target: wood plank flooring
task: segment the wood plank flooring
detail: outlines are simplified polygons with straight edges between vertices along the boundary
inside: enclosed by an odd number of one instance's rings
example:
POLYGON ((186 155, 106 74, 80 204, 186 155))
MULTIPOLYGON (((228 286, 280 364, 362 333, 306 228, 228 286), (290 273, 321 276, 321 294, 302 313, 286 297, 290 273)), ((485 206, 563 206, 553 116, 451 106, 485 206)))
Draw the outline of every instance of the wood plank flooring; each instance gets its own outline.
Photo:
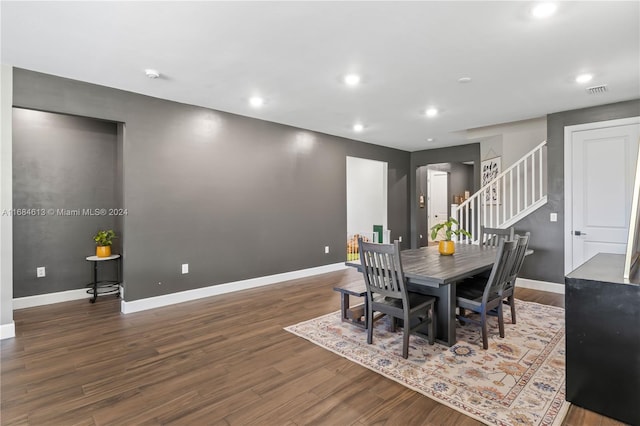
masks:
MULTIPOLYGON (((339 295, 331 289, 337 284, 360 278, 355 270, 346 270, 127 315, 120 314, 120 301, 113 296, 101 297, 94 305, 85 300, 19 310, 14 313, 17 337, 1 342, 1 392, 0 421, 2 425, 135 425, 139 424, 214 425, 375 425, 478 425, 477 421, 287 332, 282 327, 340 309, 339 295)), ((607 426, 621 423, 573 406, 563 424, 570 426, 607 426)), ((517 298, 563 307, 563 296, 517 288, 517 298)))

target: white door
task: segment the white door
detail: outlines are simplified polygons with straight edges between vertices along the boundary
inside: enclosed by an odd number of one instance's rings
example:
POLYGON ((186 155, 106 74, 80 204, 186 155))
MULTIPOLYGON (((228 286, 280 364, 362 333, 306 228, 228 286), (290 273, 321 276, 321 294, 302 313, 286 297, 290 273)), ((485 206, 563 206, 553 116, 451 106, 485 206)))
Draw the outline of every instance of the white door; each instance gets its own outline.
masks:
POLYGON ((570 270, 574 269, 598 253, 625 253, 629 226, 634 179, 640 132, 640 124, 631 124, 572 132, 571 142, 572 156, 572 188, 571 241, 572 249, 570 270))
MULTIPOLYGON (((448 180, 448 173, 432 170, 428 170, 428 199, 427 199, 429 215, 428 228, 428 238, 431 239, 431 233, 430 228, 437 224, 445 222, 448 218, 448 198, 447 194, 448 180)), ((444 230, 441 231, 435 241, 439 240, 444 238, 444 230)))

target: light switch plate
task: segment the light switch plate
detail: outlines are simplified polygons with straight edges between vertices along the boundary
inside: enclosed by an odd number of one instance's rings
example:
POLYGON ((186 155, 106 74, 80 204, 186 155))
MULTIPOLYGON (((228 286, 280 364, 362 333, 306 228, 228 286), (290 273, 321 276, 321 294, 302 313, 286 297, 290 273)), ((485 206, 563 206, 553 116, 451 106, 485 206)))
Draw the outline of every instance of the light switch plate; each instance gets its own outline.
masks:
POLYGON ((557 213, 550 213, 550 222, 557 222, 558 218, 557 220, 557 213))
POLYGON ((38 278, 47 276, 46 275, 46 272, 45 267, 37 267, 37 276, 38 278))
POLYGON ((329 253, 329 246, 325 246, 325 252, 324 250, 325 254, 327 254, 329 253))
POLYGON ((187 264, 182 264, 182 274, 186 274, 189 273, 189 265, 187 264))

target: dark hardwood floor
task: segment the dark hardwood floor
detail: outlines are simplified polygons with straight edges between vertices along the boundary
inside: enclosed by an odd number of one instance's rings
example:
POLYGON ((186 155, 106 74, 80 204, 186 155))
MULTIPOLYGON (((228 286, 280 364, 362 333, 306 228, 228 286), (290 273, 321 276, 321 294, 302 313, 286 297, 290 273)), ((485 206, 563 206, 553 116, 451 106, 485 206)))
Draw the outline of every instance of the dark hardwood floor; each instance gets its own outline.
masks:
MULTIPOLYGON (((85 300, 19 310, 14 313, 17 337, 1 342, 1 425, 134 425, 138 424, 283 425, 319 424, 328 425, 370 425, 374 424, 421 425, 476 425, 481 423, 285 331, 283 327, 339 309, 339 296, 331 287, 360 277, 354 270, 346 270, 127 315, 120 314, 120 300, 107 295, 93 304, 85 300)), ((563 424, 572 426, 621 424, 591 412, 572 406, 563 424)), ((517 298, 563 307, 563 296, 517 288, 517 298)))

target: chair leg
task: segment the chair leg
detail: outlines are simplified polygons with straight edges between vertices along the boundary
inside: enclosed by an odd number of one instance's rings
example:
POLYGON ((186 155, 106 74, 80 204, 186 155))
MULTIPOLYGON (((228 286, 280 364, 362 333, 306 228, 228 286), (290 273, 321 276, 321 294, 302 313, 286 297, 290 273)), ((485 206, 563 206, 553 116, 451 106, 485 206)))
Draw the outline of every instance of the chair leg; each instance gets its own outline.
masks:
POLYGON ((499 302, 497 309, 498 314, 499 334, 501 338, 505 337, 504 325, 503 310, 503 304, 499 302))
POLYGON ((486 313, 484 310, 481 314, 481 330, 483 345, 483 349, 488 349, 488 337, 487 328, 486 317, 486 313))
POLYGON ((403 358, 407 359, 408 357, 409 336, 410 334, 410 320, 408 315, 404 315, 403 334, 403 343, 402 354, 403 358))
POLYGON ((369 307, 367 310, 367 325, 368 323, 367 332, 367 342, 368 344, 372 344, 373 329, 374 328, 373 319, 373 310, 370 306, 372 304, 369 304, 369 307))
POLYGON ((395 317, 391 316, 390 319, 390 327, 389 325, 390 332, 395 332, 396 330, 397 324, 397 320, 395 317))
POLYGON ((516 316, 515 303, 515 299, 514 295, 512 295, 507 299, 509 299, 509 303, 511 308, 511 314, 512 324, 516 324, 516 316))
POLYGON ((435 326, 436 317, 435 313, 434 304, 431 304, 430 309, 430 316, 431 320, 429 324, 428 339, 430 345, 434 345, 436 327, 435 326))

